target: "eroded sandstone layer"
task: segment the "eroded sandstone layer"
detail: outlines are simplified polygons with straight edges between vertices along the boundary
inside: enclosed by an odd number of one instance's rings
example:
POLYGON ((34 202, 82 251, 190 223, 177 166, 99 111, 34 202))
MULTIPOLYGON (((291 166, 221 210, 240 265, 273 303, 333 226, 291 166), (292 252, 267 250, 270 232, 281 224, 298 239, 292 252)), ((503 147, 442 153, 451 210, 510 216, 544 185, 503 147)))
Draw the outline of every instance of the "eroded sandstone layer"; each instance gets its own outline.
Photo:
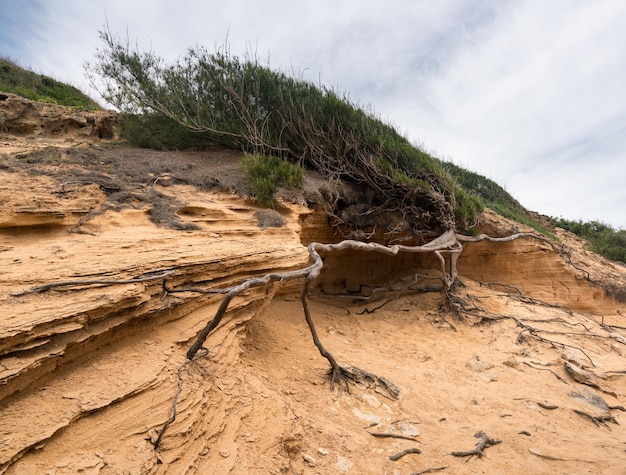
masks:
POLYGON ((0 133, 6 133, 25 137, 48 136, 66 137, 70 135, 80 137, 110 139, 114 138, 114 113, 107 111, 88 111, 74 110, 60 105, 32 101, 10 93, 0 92, 0 133))
MULTIPOLYGON (((184 354, 202 327, 213 317, 221 300, 221 295, 164 292, 163 279, 169 287, 227 288, 249 277, 301 268, 309 263, 306 243, 339 241, 322 214, 299 205, 284 203, 277 209, 286 223, 281 227, 260 227, 256 204, 227 191, 203 190, 185 184, 151 184, 157 192, 176 198, 179 219, 196 227, 177 230, 153 224, 149 203, 116 210, 102 207, 109 197, 101 184, 83 182, 59 194, 68 177, 24 174, 11 167, 0 172, 0 473, 221 473, 407 473, 446 466, 445 473, 622 473, 626 437, 622 407, 626 394, 626 339, 625 304, 607 296, 599 282, 625 286, 625 268, 587 252, 574 237, 558 231, 561 242, 556 245, 532 239, 467 244, 458 265, 462 287, 458 292, 472 310, 465 316, 451 313, 442 292, 411 292, 411 283, 438 282, 438 262, 429 254, 388 256, 350 251, 324 256, 325 266, 310 300, 321 340, 342 364, 357 366, 390 379, 403 390, 400 400, 388 399, 374 387, 352 386, 350 392, 329 390, 328 366, 311 341, 298 296, 300 281, 283 282, 249 291, 235 299, 223 321, 204 343, 209 353, 189 364, 184 354), (486 449, 484 458, 460 458, 449 454, 474 448, 479 430, 503 442, 486 449), (153 446, 176 401, 176 417, 155 451, 153 446), (422 450, 394 461, 388 458, 409 447, 422 450), (63 282, 75 282, 32 293, 33 288, 63 282), (80 285, 91 280, 132 282, 80 285), (375 437, 370 433, 385 433, 414 438, 375 437)), ((486 210, 483 230, 506 234, 513 225, 486 210)), ((172 154, 169 158, 186 161, 185 153, 172 154)))

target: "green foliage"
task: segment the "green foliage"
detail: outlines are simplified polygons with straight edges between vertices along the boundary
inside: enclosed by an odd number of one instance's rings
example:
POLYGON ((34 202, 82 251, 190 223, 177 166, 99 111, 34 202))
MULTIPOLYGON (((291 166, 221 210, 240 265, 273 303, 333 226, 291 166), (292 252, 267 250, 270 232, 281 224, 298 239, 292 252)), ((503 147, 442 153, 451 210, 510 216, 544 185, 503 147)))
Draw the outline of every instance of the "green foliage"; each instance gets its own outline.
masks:
MULTIPOLYGON (((550 236, 550 232, 539 223, 504 189, 489 179, 451 164, 442 162, 411 143, 391 126, 335 90, 290 76, 260 64, 255 56, 233 57, 226 47, 211 53, 200 47, 192 48, 174 64, 167 64, 152 52, 140 52, 129 49, 129 42, 120 42, 107 30, 100 34, 105 46, 89 70, 104 80, 103 98, 129 113, 157 113, 179 124, 182 128, 169 128, 166 121, 149 128, 148 134, 159 137, 156 146, 163 148, 162 139, 178 148, 184 146, 186 139, 178 144, 175 136, 183 136, 183 130, 202 133, 196 137, 262 155, 275 155, 318 171, 327 177, 352 181, 367 188, 374 195, 368 205, 382 213, 395 212, 412 230, 467 229, 473 226, 483 208, 488 207, 501 214, 550 236)), ((258 178, 257 187, 267 189, 259 195, 269 197, 273 185, 258 178)), ((153 138, 145 144, 155 143, 153 138)))
POLYGON ((276 156, 262 155, 251 155, 247 154, 242 161, 242 168, 246 173, 250 187, 254 196, 262 203, 268 205, 272 204, 275 192, 280 187, 291 187, 298 188, 302 186, 303 180, 303 176, 302 169, 298 166, 290 163, 276 156))
POLYGON ((203 133, 191 131, 178 123, 160 114, 151 113, 139 114, 121 114, 119 122, 120 137, 128 141, 131 145, 143 148, 148 148, 160 150, 177 150, 200 149, 206 148, 211 143, 203 133))
POLYGON ((455 190, 456 205, 455 210, 455 218, 457 223, 466 223, 464 231, 466 231, 473 225, 476 218, 483 209, 484 207, 480 199, 470 192, 461 187, 457 187, 455 190))
POLYGON ((8 59, 0 57, 0 91, 6 92, 18 95, 31 100, 73 107, 78 109, 93 110, 102 108, 90 98, 78 89, 74 87, 55 80, 47 76, 35 73, 22 68, 12 61, 8 59))
POLYGON ((587 240, 589 249, 609 259, 619 261, 626 263, 626 230, 616 230, 609 225, 598 221, 583 222, 581 221, 571 221, 560 218, 554 219, 555 225, 575 234, 587 240))

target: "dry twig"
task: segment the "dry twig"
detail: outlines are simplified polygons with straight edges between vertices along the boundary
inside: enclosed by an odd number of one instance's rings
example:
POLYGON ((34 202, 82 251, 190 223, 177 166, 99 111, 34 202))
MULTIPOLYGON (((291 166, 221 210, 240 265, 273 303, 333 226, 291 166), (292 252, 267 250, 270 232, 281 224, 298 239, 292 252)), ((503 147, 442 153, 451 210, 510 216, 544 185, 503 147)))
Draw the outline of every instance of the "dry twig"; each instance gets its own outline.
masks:
POLYGON ((193 363, 202 357, 208 355, 208 350, 204 349, 205 351, 195 356, 194 360, 188 360, 179 367, 177 371, 178 383, 177 389, 170 410, 170 415, 167 421, 163 424, 162 428, 153 444, 154 449, 157 450, 164 435, 169 426, 175 421, 177 412, 177 405, 178 399, 182 391, 183 383, 182 370, 188 365, 193 363))
POLYGON ((393 438, 407 440, 418 442, 419 441, 415 437, 392 433, 378 433, 368 432, 368 434, 378 438, 393 438))
POLYGON ((501 439, 489 438, 483 431, 479 431, 481 432, 476 433, 474 437, 482 439, 476 445, 474 449, 467 451, 463 451, 453 452, 449 453, 454 456, 461 457, 469 457, 476 456, 480 457, 484 456, 483 450, 488 447, 502 443, 501 439))
POLYGON ((565 379, 560 376, 555 372, 550 369, 546 368, 540 368, 533 366, 529 363, 524 361, 523 363, 530 367, 534 369, 551 372, 557 379, 566 384, 569 384, 565 379))
POLYGON ((408 454, 421 454, 421 450, 416 448, 408 448, 394 455, 388 456, 389 460, 396 461, 405 456, 408 454))
POLYGON ((423 475, 421 474, 436 472, 444 470, 448 468, 447 466, 441 466, 443 467, 428 468, 413 472, 409 475, 423 475))

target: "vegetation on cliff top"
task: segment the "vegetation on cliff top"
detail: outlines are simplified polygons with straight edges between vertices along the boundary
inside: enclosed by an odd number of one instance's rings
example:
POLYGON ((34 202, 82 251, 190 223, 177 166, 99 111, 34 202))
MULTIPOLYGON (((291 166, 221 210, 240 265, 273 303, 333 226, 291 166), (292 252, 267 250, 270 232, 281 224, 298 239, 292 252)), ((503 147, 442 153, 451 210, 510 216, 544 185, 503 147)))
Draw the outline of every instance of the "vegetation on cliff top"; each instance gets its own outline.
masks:
POLYGON ((18 95, 34 101, 49 103, 89 110, 102 109, 98 104, 77 88, 44 75, 35 73, 24 68, 7 58, 0 57, 0 91, 6 92, 18 95))
POLYGON ((252 154, 278 157, 293 164, 318 171, 331 183, 341 181, 352 183, 357 189, 358 198, 348 200, 343 196, 328 196, 328 211, 338 224, 349 228, 398 235, 437 234, 446 229, 466 229, 475 223, 482 208, 480 201, 460 186, 442 166, 441 162, 413 145, 392 127, 336 91, 273 70, 259 63, 255 56, 235 57, 225 48, 212 53, 200 47, 191 49, 174 64, 167 64, 153 53, 130 50, 127 42, 121 42, 106 31, 101 33, 104 45, 88 69, 101 88, 104 99, 127 114, 141 114, 142 120, 153 121, 155 113, 196 134, 201 139, 244 150, 252 154))
POLYGON ((626 230, 617 230, 607 224, 597 221, 584 222, 582 221, 573 221, 560 218, 554 220, 556 226, 560 227, 581 237, 587 241, 589 249, 609 259, 626 263, 626 230))
MULTIPOLYGON (((131 50, 128 43, 119 41, 107 30, 100 33, 104 46, 87 70, 97 82, 101 81, 103 98, 124 112, 122 135, 136 145, 160 148, 194 146, 215 142, 263 156, 273 155, 292 163, 320 171, 331 182, 340 179, 356 183, 365 189, 360 203, 348 203, 341 197, 331 197, 330 214, 336 218, 336 223, 350 228, 371 231, 382 228, 393 233, 418 234, 446 229, 471 230, 483 207, 487 206, 506 217, 532 227, 544 234, 551 234, 501 187, 489 179, 437 159, 411 143, 391 126, 383 122, 370 111, 351 102, 346 96, 324 86, 314 84, 273 70, 260 64, 255 56, 233 57, 225 47, 211 54, 201 47, 192 48, 174 64, 167 64, 154 53, 131 50)), ((266 189, 263 201, 272 194, 266 189)))
MULTIPOLYGON (((121 117, 121 135, 136 146, 160 149, 201 148, 216 142, 254 152, 242 164, 250 179, 251 187, 262 202, 269 203, 277 186, 284 185, 300 186, 302 177, 296 169, 282 162, 286 159, 296 165, 311 165, 333 176, 355 180, 375 187, 388 186, 423 195, 443 196, 446 205, 440 217, 449 224, 452 209, 456 228, 468 228, 483 207, 489 207, 501 215, 549 235, 549 231, 534 219, 528 211, 498 184, 485 177, 447 162, 443 162, 412 145, 393 128, 332 90, 289 77, 262 66, 253 58, 241 60, 223 51, 210 55, 203 49, 193 50, 175 66, 163 66, 162 61, 151 53, 132 52, 106 32, 102 34, 107 48, 99 53, 98 63, 90 69, 108 80, 103 97, 124 111, 121 117), (358 165, 373 168, 374 174, 366 174, 345 165, 356 154, 358 165), (289 129, 282 121, 295 118, 297 129, 289 129), (311 134, 328 134, 325 141, 311 140, 311 134), (330 153, 339 153, 340 160, 329 161, 330 153), (205 108, 198 107, 202 98, 210 100, 205 108), (383 175, 383 183, 368 183, 371 178, 380 180, 383 175), (326 150, 311 150, 312 145, 326 150)), ((38 101, 85 109, 99 109, 99 105, 77 88, 23 68, 10 59, 0 57, 0 90, 38 101)), ((626 232, 597 221, 585 222, 553 218, 554 224, 578 235, 588 241, 590 249, 610 259, 626 262, 626 232)), ((416 221, 428 222, 428 211, 418 197, 417 204, 409 205, 416 221)), ((372 202, 365 214, 373 215, 372 208, 385 208, 381 203, 372 202)), ((353 219, 357 223, 376 224, 373 220, 353 219)), ((386 197, 387 203, 402 204, 386 197)))

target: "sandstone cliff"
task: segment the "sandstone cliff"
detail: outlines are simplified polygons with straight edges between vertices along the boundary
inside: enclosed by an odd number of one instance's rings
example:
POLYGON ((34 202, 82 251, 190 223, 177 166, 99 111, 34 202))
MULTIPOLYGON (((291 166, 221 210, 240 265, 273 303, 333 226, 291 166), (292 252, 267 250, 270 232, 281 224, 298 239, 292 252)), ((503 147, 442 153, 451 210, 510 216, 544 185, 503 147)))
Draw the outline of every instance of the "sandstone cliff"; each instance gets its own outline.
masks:
MULTIPOLYGON (((186 365, 185 352, 199 331, 216 312, 221 295, 163 292, 164 275, 170 287, 226 288, 252 276, 301 268, 310 261, 305 245, 313 241, 338 242, 323 213, 284 201, 277 210, 286 223, 279 227, 261 227, 256 204, 228 191, 238 170, 238 154, 218 150, 192 153, 137 150, 100 140, 95 119, 85 138, 55 132, 18 138, 14 133, 58 129, 34 124, 47 114, 40 111, 28 130, 18 128, 4 115, 0 174, 0 473, 411 473, 422 469, 446 467, 444 473, 623 473, 626 435, 622 407, 626 394, 626 304, 607 296, 605 284, 625 288, 626 268, 585 251, 577 238, 557 230, 560 244, 524 239, 506 243, 468 243, 460 260, 461 295, 471 308, 465 316, 451 313, 441 292, 411 292, 410 283, 436 278, 437 262, 430 256, 387 256, 349 251, 324 256, 325 266, 312 297, 312 312, 322 339, 339 360, 388 378, 403 390, 400 400, 389 399, 372 387, 351 386, 351 392, 329 391, 326 362, 313 346, 297 295, 300 282, 284 282, 252 290, 235 299, 221 325, 206 340, 207 355, 186 365), (142 187, 122 176, 123 165, 115 160, 171 164, 168 170, 147 173, 142 187), (503 442, 485 449, 485 457, 466 459, 449 454, 474 448, 478 430, 503 442), (154 212, 169 198, 178 229, 155 224, 154 212), (198 187, 181 178, 183 170, 214 177, 219 186, 198 187), (169 417, 175 400, 177 414, 156 452, 151 444, 169 417), (408 447, 422 450, 393 461, 388 458, 408 447), (370 433, 387 433, 416 439, 374 437, 370 433), (35 293, 32 288, 70 282, 35 293), (112 282, 80 285, 95 280, 112 282), (114 193, 128 193, 124 201, 114 193)), ((486 210, 482 225, 487 234, 508 234, 513 224, 486 210)))
POLYGON ((43 103, 28 100, 13 94, 0 92, 0 133, 18 134, 24 136, 63 136, 72 135, 112 139, 114 135, 113 122, 114 114, 109 111, 87 111, 73 110, 69 108, 53 104, 43 103))

